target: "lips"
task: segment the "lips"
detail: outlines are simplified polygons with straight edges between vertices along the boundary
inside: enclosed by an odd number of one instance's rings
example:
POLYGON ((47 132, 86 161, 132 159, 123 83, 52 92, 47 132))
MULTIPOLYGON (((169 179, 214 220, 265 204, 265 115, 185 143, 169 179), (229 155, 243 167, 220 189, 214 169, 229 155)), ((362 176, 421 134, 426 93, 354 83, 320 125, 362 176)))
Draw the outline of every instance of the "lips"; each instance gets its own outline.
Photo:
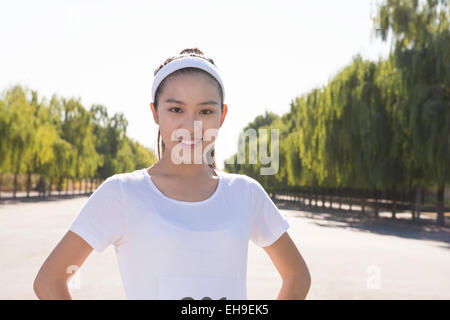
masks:
POLYGON ((201 139, 192 141, 179 140, 179 143, 180 141, 183 145, 187 146, 190 146, 195 145, 201 142, 203 140, 201 139))

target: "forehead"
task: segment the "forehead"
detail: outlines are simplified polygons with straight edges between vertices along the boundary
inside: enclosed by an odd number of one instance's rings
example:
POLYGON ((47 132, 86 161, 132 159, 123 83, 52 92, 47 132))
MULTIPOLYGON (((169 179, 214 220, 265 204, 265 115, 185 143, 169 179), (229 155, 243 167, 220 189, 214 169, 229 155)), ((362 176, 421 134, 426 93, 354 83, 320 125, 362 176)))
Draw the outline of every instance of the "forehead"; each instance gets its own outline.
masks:
POLYGON ((217 82, 208 75, 201 72, 188 72, 190 73, 185 73, 170 75, 165 79, 165 83, 162 91, 159 96, 161 97, 171 96, 179 98, 184 97, 186 100, 188 97, 209 98, 221 99, 217 82))

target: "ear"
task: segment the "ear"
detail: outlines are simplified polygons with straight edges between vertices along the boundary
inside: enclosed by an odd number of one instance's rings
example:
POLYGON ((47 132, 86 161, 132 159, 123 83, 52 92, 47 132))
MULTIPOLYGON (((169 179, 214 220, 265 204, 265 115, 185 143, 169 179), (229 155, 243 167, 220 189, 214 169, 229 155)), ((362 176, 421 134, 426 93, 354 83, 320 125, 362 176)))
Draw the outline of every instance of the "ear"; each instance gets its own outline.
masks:
POLYGON ((157 112, 155 109, 154 105, 152 104, 154 103, 150 103, 150 105, 152 112, 155 123, 157 123, 159 125, 158 121, 157 112))
POLYGON ((224 104, 223 110, 221 118, 221 122, 220 127, 221 127, 223 123, 227 113, 228 109, 227 104, 224 104))

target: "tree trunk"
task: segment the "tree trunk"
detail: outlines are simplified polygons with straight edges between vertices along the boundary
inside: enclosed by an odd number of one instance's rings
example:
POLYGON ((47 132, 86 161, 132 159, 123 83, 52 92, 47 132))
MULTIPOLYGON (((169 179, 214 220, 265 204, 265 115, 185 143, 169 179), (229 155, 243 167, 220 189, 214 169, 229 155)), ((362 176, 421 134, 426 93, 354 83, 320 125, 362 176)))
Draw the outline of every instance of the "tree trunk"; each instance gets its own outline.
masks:
POLYGON ((376 189, 375 191, 375 217, 378 218, 379 218, 379 214, 378 199, 378 193, 376 189))
POLYGON ((314 191, 315 205, 316 209, 318 206, 317 202, 318 198, 318 193, 316 188, 314 191))
POLYGON ((416 220, 415 210, 415 206, 414 204, 415 198, 414 193, 415 195, 415 191, 414 189, 410 187, 410 201, 409 201, 411 209, 411 216, 412 220, 416 220))
POLYGON ((42 178, 40 174, 39 177, 37 184, 36 189, 38 193, 38 197, 41 197, 41 192, 42 178))
POLYGON ((330 189, 329 194, 329 208, 332 208, 333 198, 333 189, 330 189))
POLYGON ((417 220, 420 220, 421 209, 422 191, 421 184, 420 181, 416 188, 416 216, 417 220))
POLYGON ((393 198, 392 213, 392 219, 396 219, 396 207, 397 203, 396 202, 397 198, 396 196, 396 192, 394 189, 393 194, 393 198))
POLYGON ((341 210, 342 200, 342 189, 339 189, 338 194, 339 208, 338 206, 339 210, 341 210))
POLYGON ((445 225, 444 206, 444 191, 445 187, 444 183, 440 183, 442 184, 439 184, 437 194, 437 224, 442 226, 445 225))
POLYGON ((325 189, 323 188, 321 189, 322 195, 322 208, 326 207, 325 206, 325 189))
POLYGON ((49 185, 48 194, 50 197, 52 193, 53 179, 51 179, 49 185))
POLYGON ((28 199, 30 195, 31 181, 31 172, 28 171, 27 174, 27 179, 26 196, 28 199))
POLYGON ((3 177, 3 172, 1 172, 0 175, 0 200, 1 198, 2 189, 3 177))
POLYGON ((44 199, 46 196, 46 181, 44 178, 42 181, 42 193, 44 199))
POLYGON ((352 201, 353 203, 352 198, 353 193, 352 193, 351 189, 348 191, 349 195, 349 199, 348 197, 349 201, 349 212, 352 212, 352 201))
POLYGON ((17 173, 15 173, 14 176, 14 185, 13 196, 14 200, 16 198, 17 182, 17 173))
POLYGON ((308 205, 311 209, 312 205, 312 189, 310 188, 308 188, 308 205))
POLYGON ((362 193, 362 213, 365 214, 366 197, 366 194, 365 189, 362 193))

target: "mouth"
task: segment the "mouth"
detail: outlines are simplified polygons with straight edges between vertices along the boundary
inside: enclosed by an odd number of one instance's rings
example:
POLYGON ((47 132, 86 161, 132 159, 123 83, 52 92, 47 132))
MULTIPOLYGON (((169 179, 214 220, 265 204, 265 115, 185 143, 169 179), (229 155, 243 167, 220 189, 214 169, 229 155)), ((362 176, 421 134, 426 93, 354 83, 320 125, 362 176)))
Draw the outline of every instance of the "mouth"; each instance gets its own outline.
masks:
POLYGON ((190 146, 195 146, 201 143, 202 141, 202 139, 200 139, 192 141, 187 141, 180 139, 179 142, 182 143, 183 146, 192 147, 190 146))

